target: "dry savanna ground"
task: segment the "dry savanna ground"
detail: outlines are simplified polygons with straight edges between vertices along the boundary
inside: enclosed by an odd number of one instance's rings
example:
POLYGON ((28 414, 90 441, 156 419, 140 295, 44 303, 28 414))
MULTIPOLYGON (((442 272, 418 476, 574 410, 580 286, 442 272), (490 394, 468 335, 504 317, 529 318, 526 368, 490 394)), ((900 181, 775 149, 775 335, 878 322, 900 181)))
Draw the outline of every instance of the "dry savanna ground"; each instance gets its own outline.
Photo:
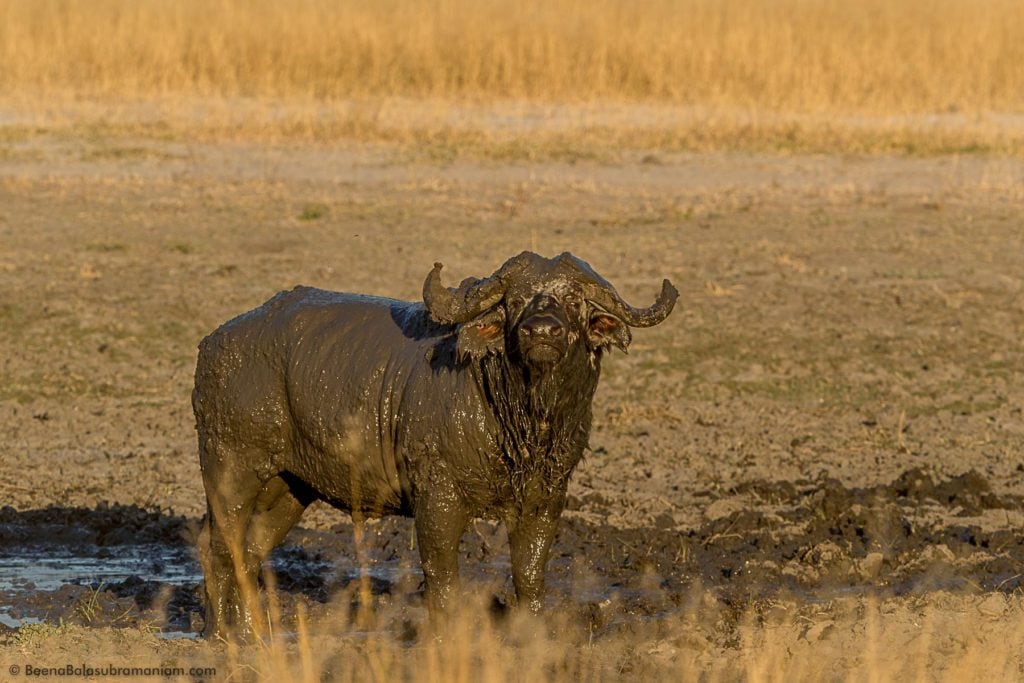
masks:
MULTIPOLYGON (((6 568, 6 614, 30 624, 6 633, 2 657, 13 662, 117 661, 214 665, 220 673, 351 678, 603 678, 634 674, 732 679, 903 676, 1020 675, 1021 632, 1022 366, 1021 162, 985 158, 927 159, 665 155, 656 163, 414 163, 375 147, 324 149, 137 141, 146 154, 115 155, 115 147, 55 140, 39 147, 41 159, 5 164, 0 186, 0 341, 3 345, 0 424, 4 434, 0 541, 8 558, 81 556, 128 563, 124 575, 97 578, 84 569, 75 582, 43 589, 29 584, 39 567, 6 568), (650 299, 665 275, 682 291, 678 309, 664 325, 638 332, 630 355, 609 357, 597 400, 592 450, 572 483, 570 505, 551 564, 550 622, 539 624, 469 613, 463 636, 431 645, 416 639, 423 617, 414 543, 405 519, 368 524, 356 545, 348 518, 323 507, 312 510, 275 559, 279 639, 264 648, 237 651, 159 634, 192 635, 203 624, 191 544, 203 507, 189 403, 196 342, 213 326, 296 283, 415 299, 432 261, 445 261, 453 278, 489 272, 524 247, 551 254, 567 249, 590 261, 632 300, 650 299), (140 549, 157 554, 160 567, 130 565, 140 549)), ((481 520, 465 538, 463 564, 472 600, 507 596, 507 550, 501 529, 481 520)))
POLYGON ((576 3, 420 2, 130 2, 126 0, 0 0, 0 678, 19 680, 33 667, 136 667, 174 679, 408 680, 1017 680, 1024 671, 1024 349, 1024 118, 1024 6, 1011 0, 806 1, 702 0, 576 3), (298 283, 416 300, 432 263, 443 261, 449 281, 488 273, 523 248, 551 255, 568 250, 590 262, 630 300, 645 306, 666 276, 681 290, 676 312, 605 362, 589 453, 576 475, 549 569, 548 614, 531 620, 509 610, 508 549, 501 526, 476 520, 461 544, 467 604, 445 639, 426 638, 416 545, 408 520, 390 518, 355 527, 345 514, 315 505, 271 559, 265 608, 270 629, 259 645, 239 647, 196 640, 204 618, 193 544, 204 506, 189 399, 197 342, 221 322, 298 283))

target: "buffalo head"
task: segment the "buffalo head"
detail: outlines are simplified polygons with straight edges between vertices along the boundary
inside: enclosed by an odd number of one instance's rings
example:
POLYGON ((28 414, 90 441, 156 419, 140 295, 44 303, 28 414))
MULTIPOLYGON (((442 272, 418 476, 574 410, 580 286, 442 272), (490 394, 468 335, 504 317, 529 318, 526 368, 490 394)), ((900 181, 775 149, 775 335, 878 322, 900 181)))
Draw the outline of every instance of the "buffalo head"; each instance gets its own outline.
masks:
POLYGON ((532 367, 542 370, 556 365, 573 350, 581 350, 597 355, 610 346, 626 350, 631 340, 630 327, 646 327, 660 323, 672 311, 678 292, 667 279, 663 281, 662 290, 654 304, 647 308, 636 308, 626 303, 611 284, 593 270, 590 265, 567 252, 549 259, 527 251, 510 259, 488 278, 466 278, 457 288, 445 288, 440 279, 441 264, 437 262, 424 283, 423 298, 428 311, 436 322, 458 325, 457 354, 462 359, 477 359, 489 354, 511 354, 532 367))

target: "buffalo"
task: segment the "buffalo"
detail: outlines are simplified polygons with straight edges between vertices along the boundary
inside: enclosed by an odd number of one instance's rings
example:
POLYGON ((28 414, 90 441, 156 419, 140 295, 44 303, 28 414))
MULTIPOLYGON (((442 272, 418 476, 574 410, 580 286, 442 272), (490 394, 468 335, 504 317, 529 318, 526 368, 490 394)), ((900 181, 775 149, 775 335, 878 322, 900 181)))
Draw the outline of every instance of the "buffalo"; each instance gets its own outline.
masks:
POLYGON ((542 606, 545 565, 565 501, 568 482, 587 446, 602 354, 612 346, 625 351, 632 339, 630 328, 657 325, 670 314, 678 294, 667 278, 653 306, 634 309, 590 265, 567 252, 550 259, 526 251, 510 259, 488 278, 466 278, 456 289, 443 286, 439 262, 427 276, 420 303, 299 286, 226 323, 200 342, 193 400, 207 510, 198 544, 205 576, 207 637, 252 631, 256 610, 252 607, 261 565, 313 501, 321 500, 360 518, 393 514, 413 517, 425 581, 425 599, 432 618, 445 615, 458 598, 458 542, 473 517, 498 518, 507 526, 516 603, 537 612, 542 606))

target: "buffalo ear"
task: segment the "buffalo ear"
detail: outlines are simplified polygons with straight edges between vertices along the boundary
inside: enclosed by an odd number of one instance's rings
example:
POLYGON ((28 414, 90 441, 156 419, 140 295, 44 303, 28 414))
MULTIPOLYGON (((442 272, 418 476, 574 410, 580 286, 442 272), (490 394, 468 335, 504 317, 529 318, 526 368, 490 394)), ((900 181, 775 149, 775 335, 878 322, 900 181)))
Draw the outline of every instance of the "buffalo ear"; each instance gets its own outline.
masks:
POLYGON ((587 329, 587 340, 592 348, 598 349, 615 346, 625 353, 632 338, 631 333, 627 325, 616 317, 602 311, 594 311, 590 316, 587 329))
POLYGON ((499 355, 505 351, 504 338, 504 326, 505 316, 500 308, 489 311, 466 323, 459 325, 457 333, 456 354, 459 361, 471 360, 477 360, 489 354, 499 355))

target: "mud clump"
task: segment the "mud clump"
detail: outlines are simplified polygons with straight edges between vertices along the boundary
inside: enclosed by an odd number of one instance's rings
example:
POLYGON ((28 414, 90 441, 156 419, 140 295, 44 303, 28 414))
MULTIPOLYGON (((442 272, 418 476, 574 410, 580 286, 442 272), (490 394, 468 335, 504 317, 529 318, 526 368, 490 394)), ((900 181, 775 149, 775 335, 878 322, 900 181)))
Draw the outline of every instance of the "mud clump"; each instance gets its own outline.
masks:
POLYGON ((989 484, 978 472, 972 469, 965 473, 942 481, 936 482, 929 473, 919 467, 905 472, 887 488, 899 499, 918 501, 930 500, 945 505, 959 507, 961 516, 974 516, 991 509, 1010 509, 1020 507, 1021 500, 1016 496, 1008 496, 1001 498, 993 493, 989 484))
POLYGON ((987 530, 980 524, 962 524, 953 520, 980 516, 989 510, 1021 508, 1019 497, 993 494, 987 481, 975 470, 941 480, 921 468, 907 470, 890 483, 861 488, 844 486, 835 479, 789 482, 749 482, 733 487, 728 493, 751 500, 751 506, 710 521, 686 534, 693 550, 689 564, 707 585, 717 585, 725 596, 745 599, 788 591, 825 598, 837 591, 861 590, 897 594, 918 592, 934 588, 1013 591, 1023 583, 1015 570, 1024 560, 1024 533, 1006 529, 987 530))

